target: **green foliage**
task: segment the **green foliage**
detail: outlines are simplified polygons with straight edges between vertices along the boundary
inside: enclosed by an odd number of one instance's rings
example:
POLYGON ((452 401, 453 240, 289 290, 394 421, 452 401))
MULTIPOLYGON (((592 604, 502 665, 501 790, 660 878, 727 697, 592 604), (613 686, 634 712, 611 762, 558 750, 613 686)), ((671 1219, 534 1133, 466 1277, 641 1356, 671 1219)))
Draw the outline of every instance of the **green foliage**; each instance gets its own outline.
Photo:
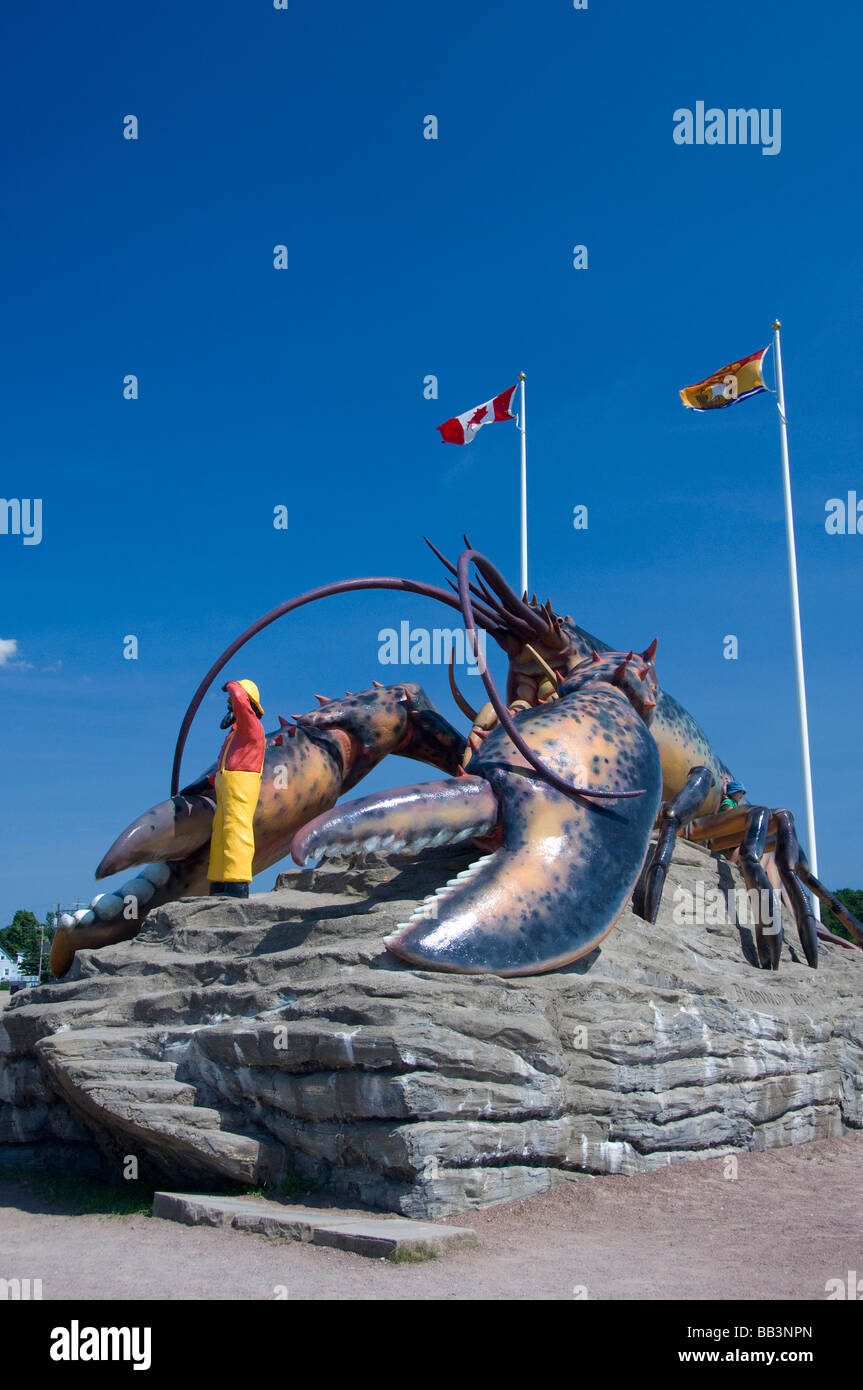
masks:
POLYGON ((232 1185, 231 1191, 233 1195, 242 1195, 252 1197, 262 1197, 270 1199, 279 1196, 289 1199, 293 1199, 304 1196, 316 1190, 316 1183, 294 1174, 288 1174, 274 1184, 269 1183, 254 1188, 237 1185, 235 1193, 232 1185))
POLYGON ((427 1262, 438 1258, 438 1252, 426 1245, 418 1244, 412 1247, 396 1249, 386 1258, 390 1264, 413 1264, 427 1262))
POLYGON ((33 1171, 21 1165, 0 1167, 0 1178, 23 1185, 40 1198, 61 1209, 64 1215, 96 1214, 118 1216, 141 1214, 150 1215, 154 1189, 140 1182, 109 1183, 74 1174, 51 1174, 33 1171))
POLYGON ((301 1197, 312 1192, 317 1188, 315 1183, 293 1174, 289 1174, 281 1179, 277 1187, 278 1194, 287 1198, 301 1197))
MULTIPOLYGON (((12 923, 0 930, 0 948, 14 961, 19 953, 23 954, 22 973, 29 975, 37 975, 40 951, 40 934, 42 927, 37 917, 28 910, 20 909, 15 912, 12 923)), ((43 970, 44 975, 53 934, 53 926, 46 923, 44 929, 43 970)))
MULTIPOLYGON (((863 921, 863 890, 856 890, 848 888, 835 890, 835 895, 840 901, 858 920, 863 921)), ((822 903, 822 924, 826 929, 847 940, 854 941, 852 935, 827 906, 822 903)))

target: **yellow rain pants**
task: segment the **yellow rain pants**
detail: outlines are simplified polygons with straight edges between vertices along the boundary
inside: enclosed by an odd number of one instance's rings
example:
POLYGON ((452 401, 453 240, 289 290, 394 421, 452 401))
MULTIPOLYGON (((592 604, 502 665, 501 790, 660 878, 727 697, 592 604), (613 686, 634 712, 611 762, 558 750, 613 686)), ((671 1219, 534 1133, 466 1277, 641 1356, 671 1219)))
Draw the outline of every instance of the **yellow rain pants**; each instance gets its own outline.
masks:
POLYGON ((209 882, 251 882, 253 875, 252 867, 255 849, 253 829, 253 820, 258 801, 262 773, 225 770, 217 773, 215 782, 217 805, 213 825, 208 875, 209 882))

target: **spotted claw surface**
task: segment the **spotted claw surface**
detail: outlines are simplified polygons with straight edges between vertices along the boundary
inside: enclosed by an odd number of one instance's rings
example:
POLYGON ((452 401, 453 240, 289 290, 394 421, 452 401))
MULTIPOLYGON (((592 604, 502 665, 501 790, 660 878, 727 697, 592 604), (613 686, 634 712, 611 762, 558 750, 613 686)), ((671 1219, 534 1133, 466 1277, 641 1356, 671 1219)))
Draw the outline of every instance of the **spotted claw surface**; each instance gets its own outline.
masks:
POLYGON ((592 950, 614 926, 640 873, 663 786, 658 750, 640 713, 622 690, 603 682, 568 692, 559 701, 520 712, 517 726, 533 752, 567 782, 614 791, 645 787, 644 796, 599 801, 559 791, 542 778, 513 746, 504 728, 495 729, 472 756, 469 775, 412 786, 348 802, 308 823, 292 840, 292 855, 301 866, 328 854, 421 849, 491 836, 496 847, 436 891, 385 942, 390 951, 414 966, 465 973, 530 974, 557 968, 592 950))
POLYGON ((490 972, 506 976, 539 973, 557 968, 591 951, 615 925, 638 878, 661 797, 661 768, 657 747, 645 723, 622 692, 608 685, 599 685, 523 713, 517 722, 524 739, 558 775, 574 782, 623 791, 635 786, 646 788, 644 797, 599 802, 565 794, 546 783, 515 750, 503 729, 492 733, 470 763, 472 774, 484 777, 497 802, 501 844, 440 889, 385 941, 389 950, 412 965, 464 973, 490 972))

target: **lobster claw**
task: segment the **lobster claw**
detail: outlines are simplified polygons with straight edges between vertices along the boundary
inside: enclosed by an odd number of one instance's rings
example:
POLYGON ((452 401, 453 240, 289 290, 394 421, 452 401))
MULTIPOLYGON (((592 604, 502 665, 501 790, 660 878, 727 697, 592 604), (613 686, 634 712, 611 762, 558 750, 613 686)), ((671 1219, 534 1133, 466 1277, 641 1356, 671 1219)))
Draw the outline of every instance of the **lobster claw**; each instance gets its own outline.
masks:
POLYGON ((479 858, 431 896, 384 941, 391 952, 413 966, 464 973, 529 974, 554 969, 594 949, 616 922, 638 877, 661 795, 661 771, 657 745, 634 707, 603 682, 517 715, 518 728, 533 750, 569 783, 591 766, 602 766, 602 784, 611 799, 601 802, 565 794, 536 773, 499 727, 481 743, 464 776, 345 803, 305 827, 294 839, 291 852, 299 864, 320 853, 429 847, 495 833, 495 850, 479 858), (630 789, 634 778, 646 789, 643 796, 625 799, 613 795, 630 789))
POLYGON ((215 810, 215 793, 205 794, 188 792, 159 803, 138 817, 116 838, 97 868, 95 878, 102 879, 136 865, 184 859, 210 838, 215 810))
POLYGON ((461 777, 426 783, 356 799, 317 817, 301 829, 292 841, 291 852, 296 864, 307 868, 327 853, 342 855, 363 852, 408 850, 414 852, 446 844, 457 844, 471 837, 486 835, 495 827, 499 806, 491 788, 484 779, 463 773, 461 777))

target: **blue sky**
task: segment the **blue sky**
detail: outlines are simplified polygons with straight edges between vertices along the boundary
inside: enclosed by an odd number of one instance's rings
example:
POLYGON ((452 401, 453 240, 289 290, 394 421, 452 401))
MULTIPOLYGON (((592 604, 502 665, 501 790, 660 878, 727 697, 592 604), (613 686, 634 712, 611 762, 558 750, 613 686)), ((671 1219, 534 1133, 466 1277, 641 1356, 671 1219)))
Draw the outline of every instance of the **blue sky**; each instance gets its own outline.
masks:
MULTIPOLYGON (((831 886, 859 886, 861 536, 825 533, 825 502, 861 485, 860 359, 859 6, 834 6, 828 24, 803 0, 769 0, 738 15, 662 3, 517 4, 443 0, 433 6, 293 0, 283 13, 268 3, 24 5, 5 7, 5 141, 3 495, 43 499, 42 543, 0 534, 0 637, 18 646, 0 667, 0 915, 90 899, 95 863, 125 823, 168 793, 172 747, 187 700, 214 657, 252 619, 298 591, 340 577, 384 572, 440 581, 423 533, 454 555, 463 532, 518 581, 518 434, 508 423, 486 428, 468 449, 442 445, 434 426, 527 376, 531 587, 614 646, 644 645, 657 634, 659 680, 696 715, 753 798, 803 814, 775 403, 766 394, 714 415, 686 413, 677 389, 768 343, 773 317, 782 319, 820 863, 831 886), (709 106, 781 108, 782 150, 675 145, 672 113, 701 99, 709 106), (572 529, 573 506, 589 506, 589 530, 572 529), (723 660, 723 636, 738 635, 739 660, 723 660), (588 246, 589 269, 572 269, 573 245, 588 246), (122 399, 126 374, 139 376, 139 400, 122 399), (139 637, 139 660, 123 660, 125 635, 139 637), (289 269, 273 269, 274 245, 288 245, 289 269), (123 139, 125 115, 139 117, 139 140, 123 139), (272 528, 276 505, 290 508, 287 532, 272 528), (423 399, 426 375, 439 377, 439 400, 423 399), (438 116, 439 139, 423 139, 425 115, 438 116)), ((381 668, 376 655, 381 627, 442 623, 434 605, 380 594, 340 597, 292 616, 257 639, 230 674, 258 680, 270 725, 329 696, 379 680, 416 679, 459 725, 441 668, 381 668)), ((224 696, 213 694, 200 711, 183 765, 189 779, 216 756, 224 696)), ((391 759, 362 790, 416 781, 418 766, 391 759)))

